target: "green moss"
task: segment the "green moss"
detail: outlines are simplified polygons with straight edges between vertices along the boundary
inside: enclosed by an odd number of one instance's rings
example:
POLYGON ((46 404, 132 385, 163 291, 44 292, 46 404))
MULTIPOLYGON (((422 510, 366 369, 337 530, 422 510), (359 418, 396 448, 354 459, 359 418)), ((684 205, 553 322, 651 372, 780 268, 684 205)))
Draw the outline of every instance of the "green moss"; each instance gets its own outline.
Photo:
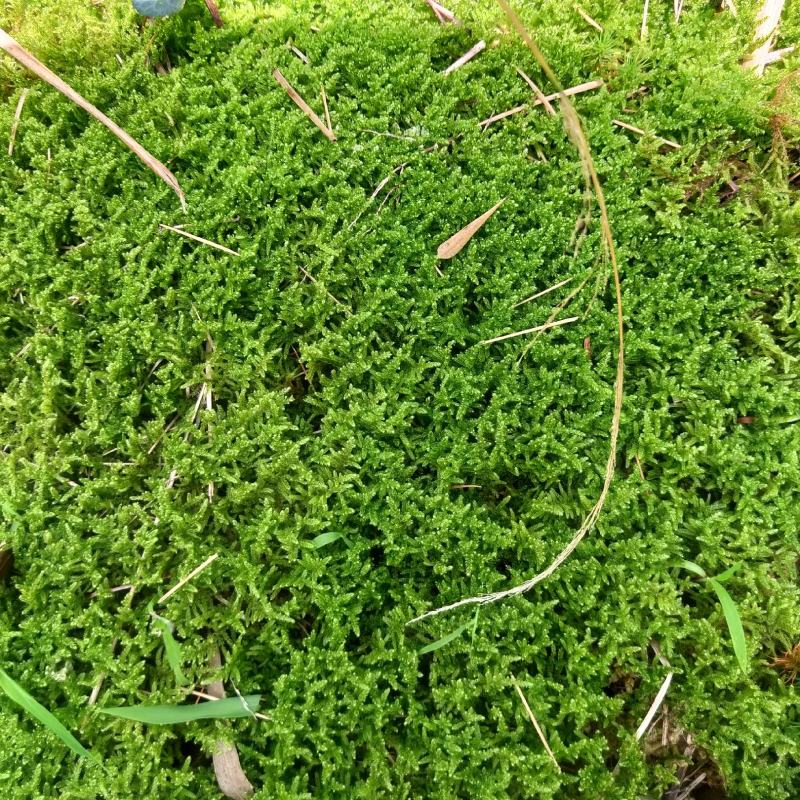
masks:
MULTIPOLYGON (((780 155, 771 161, 770 98, 781 68, 756 81, 737 65, 753 28, 750 8, 737 19, 693 3, 675 27, 667 4, 652 11, 649 41, 638 42, 639 13, 609 2, 586 6, 607 28, 602 36, 582 27, 566 3, 545 3, 525 16, 566 85, 602 76, 607 88, 577 97, 604 185, 621 262, 627 332, 626 397, 616 481, 600 523, 567 564, 528 596, 482 610, 477 630, 430 654, 417 651, 472 618, 471 610, 411 627, 404 622, 432 606, 516 583, 540 570, 565 544, 598 494, 607 450, 615 352, 613 296, 603 282, 593 304, 594 279, 574 303, 582 321, 546 334, 517 368, 525 339, 482 347, 480 339, 545 321, 553 296, 513 309, 514 302, 567 276, 602 275, 594 226, 575 258, 568 243, 581 208, 581 171, 558 120, 533 111, 480 131, 477 121, 529 98, 514 66, 546 82, 495 9, 456 5, 464 27, 440 28, 423 3, 226 8, 227 25, 216 31, 200 9, 142 32, 126 28, 127 57, 112 69, 75 69, 74 85, 166 162, 187 190, 189 217, 182 217, 174 195, 108 134, 60 96, 37 84, 26 105, 13 160, 2 160, 0 255, 0 424, 3 534, 17 557, 14 575, 0 591, 0 661, 105 760, 105 771, 80 764, 7 702, 0 703, 6 739, 0 770, 9 798, 217 797, 209 754, 219 734, 232 737, 262 798, 634 798, 660 795, 676 771, 670 759, 647 760, 632 736, 666 673, 646 647, 655 638, 676 674, 668 699, 672 727, 688 730, 719 768, 731 798, 791 798, 797 785, 796 696, 764 662, 800 633, 797 578, 798 408, 798 204, 780 155), (167 603, 190 682, 203 682, 211 641, 222 648, 226 679, 245 693, 262 691, 272 722, 200 723, 164 730, 103 719, 84 706, 100 673, 106 675, 100 705, 182 699, 146 606, 214 551, 221 557, 167 603), (744 565, 727 585, 740 610, 748 639, 750 674, 741 674, 715 597, 694 591, 672 565, 689 557, 713 574, 740 560, 744 565), (438 243, 505 195, 510 198, 472 243, 437 276, 434 255, 438 243), (338 142, 326 141, 271 78, 277 66, 314 107, 324 83, 338 142), (518 676, 563 768, 557 775, 530 727, 508 678, 518 676), (158 230, 158 223, 178 224, 241 252, 236 259, 158 230), (619 117, 684 144, 672 153, 610 124, 619 117), (480 38, 499 43, 446 79, 438 72, 480 38), (404 161, 388 202, 367 204, 373 187, 404 161), (214 407, 191 417, 209 362, 214 407), (345 532, 349 541, 315 549, 313 537, 330 530, 345 532), (310 57, 306 67, 284 46, 289 38, 310 57), (174 69, 162 77, 151 66, 167 54, 174 69), (109 588, 134 583, 132 600, 109 588)), ((0 130, 11 126, 14 93, 0 108, 0 130)))

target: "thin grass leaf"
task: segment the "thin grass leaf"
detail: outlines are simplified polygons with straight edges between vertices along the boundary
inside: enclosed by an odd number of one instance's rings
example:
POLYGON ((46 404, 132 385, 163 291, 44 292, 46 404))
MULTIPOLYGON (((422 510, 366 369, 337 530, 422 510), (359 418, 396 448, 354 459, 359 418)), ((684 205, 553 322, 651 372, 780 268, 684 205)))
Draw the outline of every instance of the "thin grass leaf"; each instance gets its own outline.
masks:
POLYGON ((715 580, 721 583, 726 581, 730 579, 736 572, 741 566, 742 562, 737 562, 726 570, 718 575, 714 576, 714 580, 715 580))
POLYGON ((742 671, 747 673, 748 663, 745 634, 737 606, 725 588, 714 578, 708 578, 708 582, 716 593, 721 604, 731 637, 734 651, 742 671))
POLYGON ((312 545, 315 549, 319 549, 335 542, 340 539, 344 539, 346 543, 349 543, 344 533, 340 532, 325 532, 315 537, 311 542, 312 545))
POLYGON ((0 668, 0 686, 9 698, 19 705, 31 716, 39 722, 60 739, 70 749, 79 756, 98 760, 96 755, 89 752, 56 717, 30 695, 4 671, 0 668))
POLYGON ((450 633, 418 650, 418 654, 421 655, 432 652, 442 648, 461 635, 470 625, 469 622, 460 626, 450 633))
POLYGON ((694 562, 687 560, 682 560, 677 566, 692 572, 702 578, 707 578, 707 574, 699 565, 694 562))
POLYGON ((181 669, 182 653, 180 646, 173 636, 170 624, 164 618, 156 617, 154 620, 154 624, 161 633, 164 644, 166 658, 169 665, 172 670, 178 685, 183 686, 187 685, 188 681, 181 669))
POLYGON ((139 705, 97 709, 100 713, 111 716, 154 725, 170 725, 205 719, 229 719, 253 716, 260 706, 261 695, 257 694, 223 699, 195 704, 177 705, 139 705))

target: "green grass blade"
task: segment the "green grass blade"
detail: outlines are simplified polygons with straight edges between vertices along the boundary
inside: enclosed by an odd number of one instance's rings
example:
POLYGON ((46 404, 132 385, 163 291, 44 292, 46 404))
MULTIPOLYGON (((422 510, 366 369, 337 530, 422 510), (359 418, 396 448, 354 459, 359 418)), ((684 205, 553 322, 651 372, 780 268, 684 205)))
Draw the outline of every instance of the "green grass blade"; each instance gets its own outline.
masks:
POLYGON ((173 636, 170 626, 163 618, 156 617, 154 621, 155 626, 160 630, 164 643, 166 659, 174 674, 176 681, 179 686, 185 686, 188 682, 181 669, 182 653, 180 646, 173 636))
POLYGON ((229 719, 252 716, 260 707, 261 695, 256 694, 204 702, 195 704, 175 705, 140 705, 97 709, 102 714, 154 725, 170 725, 206 719, 229 719))
POLYGON ((343 538, 347 544, 347 539, 344 533, 340 532, 327 532, 320 534, 310 541, 314 549, 319 549, 343 538))
POLYGON ((730 579, 736 572, 741 566, 742 562, 737 562, 726 570, 718 575, 714 576, 714 580, 715 580, 721 583, 726 581, 730 579))
POLYGON ((56 736, 77 755, 97 760, 97 757, 88 751, 56 717, 30 695, 4 671, 0 668, 0 686, 6 695, 56 736))
POLYGON ((316 549, 319 549, 333 543, 339 539, 343 538, 343 534, 340 532, 325 532, 315 537, 311 542, 312 546, 316 549))
POLYGON ((709 578, 708 582, 716 593, 721 604, 731 637, 735 654, 743 672, 747 672, 748 665, 745 635, 738 608, 726 589, 715 578, 709 578))
POLYGON ((682 560, 677 566, 692 572, 700 577, 704 578, 708 577, 706 573, 699 565, 694 562, 687 560, 682 560))
POLYGON ((419 649, 418 654, 421 655, 435 651, 443 647, 458 637, 469 627, 470 623, 465 623, 450 633, 435 641, 419 649))

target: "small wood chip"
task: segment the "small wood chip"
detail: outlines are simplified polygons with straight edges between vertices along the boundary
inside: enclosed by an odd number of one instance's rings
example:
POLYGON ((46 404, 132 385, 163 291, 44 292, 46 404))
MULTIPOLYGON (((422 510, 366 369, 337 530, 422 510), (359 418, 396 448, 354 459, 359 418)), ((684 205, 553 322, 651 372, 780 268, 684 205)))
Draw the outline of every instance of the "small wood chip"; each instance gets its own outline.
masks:
POLYGON ((333 131, 326 126, 325 124, 303 99, 285 78, 279 69, 276 68, 273 72, 273 76, 294 102, 322 133, 332 142, 336 142, 336 137, 333 131))
MULTIPOLYGON (((185 196, 177 180, 170 170, 153 156, 124 130, 78 93, 70 86, 24 48, 5 31, 0 27, 0 48, 42 80, 50 85, 92 116, 109 130, 140 158, 143 163, 147 166, 176 193, 184 210, 186 209, 185 196)), ((50 156, 48 147, 48 162, 50 156)))
POLYGON ((8 152, 8 156, 12 158, 18 128, 23 108, 29 92, 29 88, 24 88, 20 95, 16 108, 10 133, 8 152))
POLYGON ((539 104, 543 105, 546 111, 550 115, 555 115, 556 113, 551 103, 538 86, 521 68, 517 68, 517 72, 530 87, 539 103, 539 104))
MULTIPOLYGON (((647 131, 617 119, 613 119, 612 123, 620 127, 640 135, 647 135, 647 131)), ((674 141, 655 135, 654 137, 666 145, 675 149, 681 149, 682 145, 674 141)))
POLYGON ((176 585, 159 598, 156 604, 162 604, 167 600, 212 563, 219 557, 219 553, 215 553, 193 570, 185 577, 179 581, 176 585))
POLYGON ((489 219, 501 206, 507 198, 503 198, 498 203, 475 219, 452 236, 440 245, 437 250, 437 258, 442 259, 451 259, 461 251, 471 239, 489 219))
MULTIPOLYGON (((524 104, 482 120, 479 124, 485 128, 495 122, 503 119, 509 116, 520 113, 534 107, 542 104, 543 100, 552 101, 559 99, 561 93, 556 92, 548 95, 540 101, 538 98, 531 104, 524 104)), ((598 88, 603 86, 603 80, 592 80, 566 89, 562 92, 565 96, 571 96, 598 88)))
POLYGON ((485 40, 480 40, 463 55, 451 64, 443 71, 443 75, 448 75, 461 67, 485 49, 486 45, 485 40))
POLYGON ((647 732, 654 718, 666 695, 671 683, 673 677, 673 673, 669 672, 662 684, 655 698, 643 720, 636 732, 635 737, 637 741, 641 739, 643 735, 647 732))
POLYGON ((241 254, 225 246, 195 235, 186 231, 181 228, 164 224, 158 224, 161 229, 170 231, 202 244, 234 256, 238 256, 241 254))
POLYGON ((514 676, 511 676, 512 683, 524 707, 526 712, 548 755, 560 773, 560 767, 544 735, 544 733, 531 709, 521 688, 514 676))
POLYGON ((583 9, 579 5, 575 5, 575 9, 580 16, 592 27, 598 31, 602 33, 604 30, 603 26, 596 21, 583 9))
POLYGON ((580 317, 572 317, 559 320, 555 320, 542 325, 502 335, 486 340, 479 342, 482 344, 490 344, 521 336, 544 331, 548 329, 565 325, 577 321, 580 317))

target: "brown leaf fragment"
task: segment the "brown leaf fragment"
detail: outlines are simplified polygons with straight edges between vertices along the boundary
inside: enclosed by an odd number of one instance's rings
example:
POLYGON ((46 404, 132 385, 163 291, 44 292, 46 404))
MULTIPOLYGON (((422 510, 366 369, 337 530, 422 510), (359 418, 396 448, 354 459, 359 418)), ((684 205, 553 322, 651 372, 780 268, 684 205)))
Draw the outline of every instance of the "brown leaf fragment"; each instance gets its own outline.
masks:
POLYGON ((437 250, 437 258, 442 259, 450 259, 457 255, 488 220, 497 211, 507 198, 503 198, 496 204, 464 227, 440 245, 437 250))

